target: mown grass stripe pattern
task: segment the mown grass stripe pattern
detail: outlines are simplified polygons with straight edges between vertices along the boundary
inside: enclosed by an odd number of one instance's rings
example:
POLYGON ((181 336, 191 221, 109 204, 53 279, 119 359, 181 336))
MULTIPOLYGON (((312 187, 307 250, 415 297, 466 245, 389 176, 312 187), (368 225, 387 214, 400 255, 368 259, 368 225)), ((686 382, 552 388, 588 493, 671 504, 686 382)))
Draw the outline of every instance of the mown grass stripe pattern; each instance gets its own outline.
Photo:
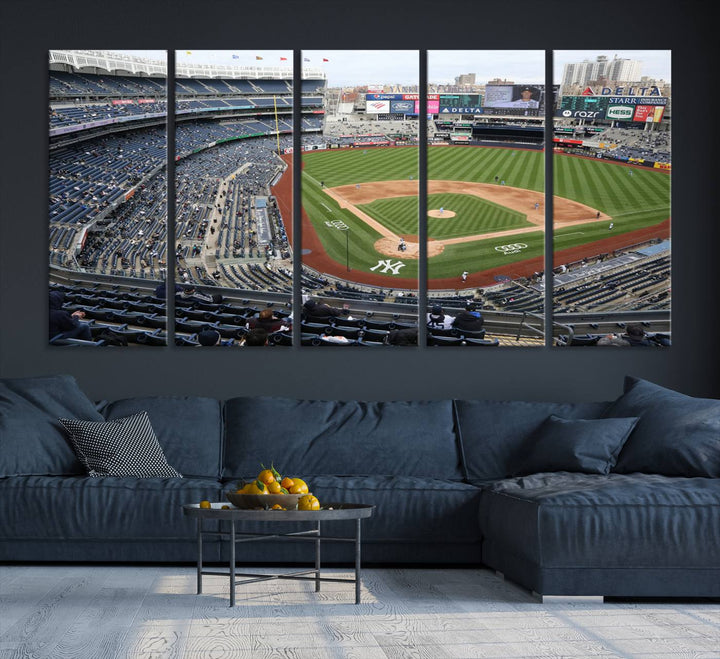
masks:
MULTIPOLYGON (((373 244, 380 236, 352 214, 343 210, 319 188, 319 180, 329 187, 365 182, 417 178, 418 148, 402 148, 352 149, 304 153, 303 205, 318 232, 328 254, 340 264, 345 263, 346 237, 343 232, 326 225, 326 221, 341 220, 350 227, 350 258, 353 269, 368 270, 384 257, 373 250, 373 244)), ((664 172, 626 167, 612 162, 554 154, 555 194, 587 205, 612 216, 615 235, 656 224, 670 217, 670 176, 664 172)), ((541 151, 480 147, 428 147, 428 179, 433 180, 459 180, 495 184, 495 177, 509 186, 539 191, 544 189, 544 155, 541 151)), ((543 254, 543 234, 539 231, 523 234, 517 240, 508 240, 507 236, 448 246, 441 255, 429 259, 428 270, 430 278, 457 277, 464 270, 474 271, 486 269, 543 254), (529 245, 518 254, 505 256, 494 248, 509 242, 520 242, 529 245)), ((518 218, 508 209, 492 209, 493 204, 469 195, 431 195, 428 200, 430 209, 442 206, 457 213, 457 221, 428 219, 429 237, 437 239, 495 231, 525 225, 524 217, 518 218)), ((399 234, 417 235, 417 198, 405 197, 377 201, 363 206, 363 210, 399 234)), ((564 249, 608 237, 608 221, 555 229, 555 249, 564 249)), ((408 258, 399 273, 403 277, 416 277, 417 263, 408 258)))

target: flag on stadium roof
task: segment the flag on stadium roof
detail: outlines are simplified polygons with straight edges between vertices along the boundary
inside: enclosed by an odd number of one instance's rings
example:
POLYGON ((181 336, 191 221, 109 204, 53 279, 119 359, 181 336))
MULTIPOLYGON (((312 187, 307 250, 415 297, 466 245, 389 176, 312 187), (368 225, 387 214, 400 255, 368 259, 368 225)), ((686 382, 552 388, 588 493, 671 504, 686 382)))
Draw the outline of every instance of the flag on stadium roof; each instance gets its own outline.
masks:
POLYGON ((308 58, 303 58, 303 61, 308 62, 312 61, 308 58))
POLYGON ((232 59, 239 59, 239 55, 235 54, 233 54, 232 57, 232 59))
POLYGON ((329 59, 325 58, 324 57, 322 61, 325 62, 329 62, 329 59))
POLYGON ((285 57, 280 57, 280 61, 287 61, 287 58, 285 57))
POLYGON ((186 54, 190 55, 193 53, 190 51, 186 51, 185 50, 186 54))
POLYGON ((263 60, 263 57, 259 56, 255 56, 255 59, 258 60, 263 60))

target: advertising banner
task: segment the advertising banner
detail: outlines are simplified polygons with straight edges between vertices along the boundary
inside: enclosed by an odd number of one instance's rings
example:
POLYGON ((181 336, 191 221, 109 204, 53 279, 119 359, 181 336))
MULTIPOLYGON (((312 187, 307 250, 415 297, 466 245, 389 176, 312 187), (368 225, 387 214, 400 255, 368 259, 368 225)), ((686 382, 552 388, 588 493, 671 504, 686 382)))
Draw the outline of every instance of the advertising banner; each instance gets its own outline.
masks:
POLYGON ((560 109, 554 113, 556 117, 593 120, 600 119, 647 122, 650 116, 654 123, 660 122, 664 114, 664 109, 667 104, 668 98, 664 97, 603 96, 564 96, 561 101, 560 109), (630 110, 634 112, 630 116, 630 110))
POLYGON ((453 107, 441 106, 438 110, 438 114, 458 114, 462 115, 465 114, 469 115, 482 114, 484 113, 484 109, 478 106, 462 107, 453 107))
POLYGON ((417 114, 416 106, 418 102, 411 100, 394 100, 390 102, 390 112, 400 114, 417 114))
POLYGON ((658 123, 661 121, 664 114, 664 107, 662 106, 639 105, 635 109, 635 113, 632 121, 650 123, 658 123))
POLYGON ((606 112, 606 119, 622 121, 632 121, 634 116, 635 107, 631 105, 608 105, 606 112))
POLYGON ((366 107, 366 113, 371 114, 385 114, 390 112, 390 100, 375 100, 371 101, 368 101, 366 107))

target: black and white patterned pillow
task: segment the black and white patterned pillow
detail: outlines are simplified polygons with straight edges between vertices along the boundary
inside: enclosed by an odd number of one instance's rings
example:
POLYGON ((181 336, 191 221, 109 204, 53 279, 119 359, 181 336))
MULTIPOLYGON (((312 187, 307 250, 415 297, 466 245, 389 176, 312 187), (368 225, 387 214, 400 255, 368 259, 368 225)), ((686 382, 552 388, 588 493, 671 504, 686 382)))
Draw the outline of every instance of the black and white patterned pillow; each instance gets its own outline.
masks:
POLYGON ((147 413, 144 411, 131 416, 103 422, 99 422, 70 419, 58 419, 69 433, 72 445, 79 460, 86 468, 90 476, 130 476, 146 478, 155 477, 182 477, 182 475, 169 465, 150 423, 147 413))

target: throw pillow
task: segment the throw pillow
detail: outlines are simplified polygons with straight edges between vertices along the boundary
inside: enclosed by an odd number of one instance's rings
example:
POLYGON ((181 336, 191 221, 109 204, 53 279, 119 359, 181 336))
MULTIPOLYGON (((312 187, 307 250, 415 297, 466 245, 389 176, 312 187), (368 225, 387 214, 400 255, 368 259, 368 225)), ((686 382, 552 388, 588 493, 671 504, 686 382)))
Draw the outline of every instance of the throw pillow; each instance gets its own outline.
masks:
POLYGON ((579 419, 565 419, 551 414, 530 437, 528 451, 516 475, 517 476, 546 472, 565 471, 607 475, 616 462, 617 457, 637 422, 639 417, 583 420, 579 419))
POLYGON ((82 391, 73 377, 65 375, 27 378, 0 379, 0 477, 24 475, 75 475, 83 473, 83 469, 67 441, 63 427, 58 422, 59 417, 102 421, 103 417, 96 410, 94 405, 82 391))
POLYGON ((691 397, 638 378, 626 377, 624 393, 605 412, 605 417, 630 416, 641 416, 631 437, 623 448, 613 471, 624 474, 638 472, 671 476, 720 478, 720 400, 691 397))
POLYGON ((69 434, 70 440, 80 461, 86 468, 89 476, 131 476, 144 478, 159 477, 183 477, 169 465, 150 423, 147 413, 144 411, 131 416, 104 422, 92 422, 69 419, 60 419, 60 423, 65 427, 69 434))

